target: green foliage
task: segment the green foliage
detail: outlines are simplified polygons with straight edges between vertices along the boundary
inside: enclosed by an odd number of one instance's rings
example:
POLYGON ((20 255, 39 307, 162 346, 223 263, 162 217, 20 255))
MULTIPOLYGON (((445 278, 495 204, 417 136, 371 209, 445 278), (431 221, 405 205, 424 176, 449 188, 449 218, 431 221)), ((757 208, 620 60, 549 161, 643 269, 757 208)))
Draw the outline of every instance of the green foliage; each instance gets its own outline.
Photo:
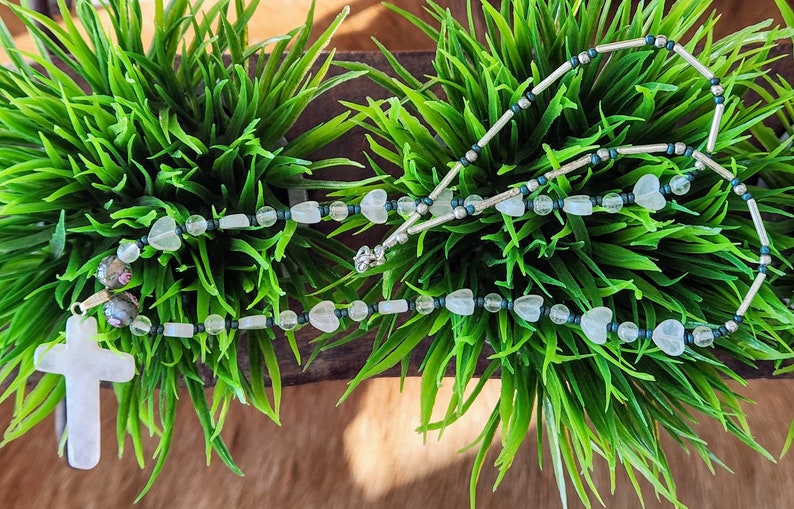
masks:
MULTIPOLYGON (((428 7, 433 24, 403 13, 438 44, 433 73, 425 83, 412 76, 383 48, 396 78, 354 62, 344 65, 350 70, 368 70, 371 78, 395 95, 390 99, 349 105, 369 135, 371 152, 382 160, 385 185, 391 195, 426 196, 452 164, 522 95, 568 58, 596 44, 662 33, 683 44, 723 79, 728 99, 716 151, 717 159, 749 183, 767 181, 772 189, 750 185, 768 222, 776 266, 738 333, 716 341, 715 346, 742 362, 790 359, 794 316, 781 299, 792 297, 792 279, 784 275, 794 260, 792 205, 794 201, 794 156, 764 122, 776 115, 791 134, 793 90, 789 84, 766 75, 771 47, 793 32, 763 23, 716 41, 711 32, 717 20, 706 2, 648 2, 635 8, 628 2, 548 0, 512 0, 495 7, 482 1, 485 31, 476 32, 471 3, 469 19, 461 23, 433 2, 428 7), (758 91, 763 100, 750 104, 739 100, 747 91, 758 91)), ((658 439, 662 430, 709 465, 719 463, 693 426, 701 418, 715 419, 748 446, 769 457, 748 430, 739 395, 725 382, 726 378, 742 380, 707 349, 688 349, 681 358, 671 358, 647 342, 596 345, 586 340, 580 328, 523 322, 505 311, 463 319, 442 311, 434 321, 412 319, 398 328, 390 316, 371 320, 370 328, 391 331, 383 336, 349 389, 404 360, 427 334, 435 336, 422 368, 421 430, 443 429, 462 415, 481 388, 474 380, 476 360, 489 355, 489 372, 501 371, 502 396, 478 442, 479 450, 472 474, 472 493, 492 438, 501 426, 501 451, 496 462, 500 483, 537 414, 539 441, 546 437, 563 502, 569 481, 586 507, 599 496, 590 474, 598 456, 614 471, 624 468, 639 494, 638 473, 662 496, 676 502, 675 482, 658 439), (454 397, 441 422, 430 421, 441 377, 454 366, 454 397)), ((397 247, 380 270, 380 292, 389 296, 443 295, 465 286, 481 296, 492 291, 510 297, 533 292, 582 312, 600 304, 616 310, 616 321, 630 320, 651 328, 666 317, 718 326, 731 316, 753 280, 759 242, 743 202, 715 174, 698 176, 689 195, 656 213, 630 207, 617 214, 527 216, 516 220, 496 213, 429 231, 397 247)), ((640 49, 597 58, 542 94, 535 105, 520 114, 483 150, 479 161, 463 170, 456 184, 456 195, 492 196, 601 146, 682 141, 698 149, 705 146, 714 107, 708 84, 697 71, 671 53, 640 49)), ((645 156, 621 158, 551 183, 552 198, 629 189, 643 173, 655 173, 663 181, 690 170, 681 158, 645 156)))
MULTIPOLYGON (((252 212, 265 203, 283 209, 287 187, 324 188, 302 178, 326 167, 353 165, 350 160, 311 161, 309 155, 350 128, 344 114, 287 140, 288 132, 312 100, 338 83, 358 76, 356 72, 329 77, 327 73, 334 53, 321 54, 347 11, 310 44, 312 11, 305 25, 283 36, 249 45, 246 27, 259 2, 228 0, 204 5, 183 0, 156 1, 153 41, 141 40, 142 15, 138 0, 108 1, 111 26, 105 29, 92 2, 79 0, 73 14, 61 4, 62 26, 29 8, 6 4, 26 25, 41 49, 37 55, 21 54, 3 25, 0 42, 13 61, 13 68, 0 68, 0 281, 0 381, 8 385, 0 400, 15 399, 15 416, 5 434, 4 442, 17 438, 47 415, 63 397, 63 377, 46 375, 26 394, 26 383, 33 372, 33 352, 38 344, 59 339, 69 306, 99 289, 92 275, 101 257, 114 253, 120 238, 134 239, 146 232, 156 218, 168 214, 182 224, 191 212, 210 218, 226 212, 252 212)), ((277 422, 281 396, 280 375, 268 332, 249 334, 244 345, 235 334, 180 340, 132 336, 129 331, 107 328, 100 336, 104 345, 134 354, 138 371, 132 383, 116 386, 119 403, 117 431, 120 450, 128 433, 140 465, 144 464, 141 425, 160 435, 156 466, 146 492, 162 467, 173 434, 178 384, 185 383, 205 432, 208 460, 212 450, 235 471, 239 473, 219 435, 227 407, 233 399, 252 404, 277 422), (218 380, 209 400, 203 389, 206 369, 218 380), (243 350, 255 365, 247 379, 237 357, 243 350), (272 382, 272 392, 265 391, 265 380, 272 382)), ((266 230, 216 238, 185 239, 189 246, 178 253, 160 253, 148 247, 135 265, 136 273, 128 288, 141 297, 142 308, 156 321, 201 321, 210 313, 239 316, 251 308, 277 310, 287 294, 308 305, 301 266, 313 266, 317 259, 350 259, 346 247, 318 235, 289 228, 279 232, 266 230)), ((340 271, 327 263, 310 275, 315 288, 338 280, 340 271)))

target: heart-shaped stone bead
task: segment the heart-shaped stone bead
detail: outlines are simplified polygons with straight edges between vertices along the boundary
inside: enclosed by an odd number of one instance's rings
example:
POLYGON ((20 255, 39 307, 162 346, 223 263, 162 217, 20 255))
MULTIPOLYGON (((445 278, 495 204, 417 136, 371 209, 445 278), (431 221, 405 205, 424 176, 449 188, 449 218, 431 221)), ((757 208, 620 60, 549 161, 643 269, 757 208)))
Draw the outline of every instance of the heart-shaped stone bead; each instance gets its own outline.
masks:
POLYGON ((181 238, 176 232, 176 224, 175 219, 165 216, 158 219, 153 225, 148 235, 148 242, 153 248, 164 251, 177 251, 181 246, 181 238))
POLYGON ((526 295, 515 300, 513 304, 513 309, 516 314, 528 322, 535 322, 539 320, 544 301, 542 297, 538 295, 526 295))
POLYGON ((685 332, 685 327, 680 321, 673 319, 669 319, 660 323, 652 332, 652 340, 661 350, 671 356, 679 356, 684 352, 685 346, 684 340, 685 332))
POLYGON ((309 312, 309 323, 320 331, 329 333, 337 330, 340 323, 339 319, 335 313, 335 304, 331 301, 322 301, 313 307, 309 312))
POLYGON ((381 189, 376 189, 367 193, 362 200, 360 206, 362 214, 370 221, 376 224, 382 224, 386 222, 388 218, 388 214, 385 207, 387 199, 387 194, 385 190, 381 189))
POLYGON ((639 205, 650 210, 659 210, 665 207, 666 203, 666 199, 660 191, 660 181, 654 174, 646 174, 638 180, 633 189, 633 193, 635 197, 635 202, 639 205))
POLYGON ((521 195, 517 195, 501 202, 497 203, 495 207, 499 212, 512 217, 520 217, 524 215, 526 211, 525 204, 521 195))
POLYGON ((592 215, 593 209, 593 205, 589 196, 583 195, 575 195, 564 198, 564 203, 563 210, 569 214, 581 216, 587 216, 592 215))
POLYGON ((298 223, 307 224, 313 224, 321 222, 321 214, 319 205, 317 201, 305 201, 292 206, 290 209, 291 218, 298 223))
POLYGON ((445 301, 445 307, 450 311, 458 315, 465 316, 472 315, 474 312, 475 304, 473 296, 473 292, 469 289, 461 289, 453 292, 446 296, 445 301))
POLYGON ((453 196, 451 189, 444 189, 430 207, 429 210, 432 216, 437 217, 452 213, 453 209, 451 203, 453 196))
POLYGON ((584 313, 580 320, 580 325, 584 333, 589 340, 596 344, 604 344, 607 339, 607 325, 611 322, 613 314, 612 310, 606 307, 597 307, 584 313))

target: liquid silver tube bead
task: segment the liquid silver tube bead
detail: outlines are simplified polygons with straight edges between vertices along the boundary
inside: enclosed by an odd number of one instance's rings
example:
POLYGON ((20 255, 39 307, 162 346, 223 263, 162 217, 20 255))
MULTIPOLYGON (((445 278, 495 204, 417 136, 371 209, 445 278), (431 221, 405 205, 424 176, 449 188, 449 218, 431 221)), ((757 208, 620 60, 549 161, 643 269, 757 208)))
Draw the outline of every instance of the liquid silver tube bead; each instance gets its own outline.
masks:
POLYGON ((719 132, 721 122, 725 108, 724 102, 716 105, 709 133, 707 144, 707 150, 709 153, 713 153, 715 148, 716 143, 719 132))
POLYGON ((623 50, 643 47, 647 45, 645 38, 639 38, 628 40, 596 45, 595 48, 598 53, 608 53, 623 50))
POLYGON ((570 61, 566 61, 565 63, 561 65, 556 69, 548 76, 539 83, 533 88, 531 92, 536 95, 540 94, 544 91, 553 83, 564 75, 573 68, 570 61))
POLYGON ((737 309, 736 314, 742 316, 746 313, 750 306, 752 301, 766 278, 766 274, 759 272, 756 277, 751 286, 740 305, 737 309))
POLYGON ((728 170, 715 161, 705 154, 699 151, 695 150, 693 153, 693 157, 707 166, 720 176, 729 181, 733 180, 735 176, 732 172, 728 170))
POLYGON ((683 58, 688 63, 707 79, 711 79, 715 77, 712 71, 704 65, 693 55, 682 46, 677 43, 673 46, 673 51, 683 58))

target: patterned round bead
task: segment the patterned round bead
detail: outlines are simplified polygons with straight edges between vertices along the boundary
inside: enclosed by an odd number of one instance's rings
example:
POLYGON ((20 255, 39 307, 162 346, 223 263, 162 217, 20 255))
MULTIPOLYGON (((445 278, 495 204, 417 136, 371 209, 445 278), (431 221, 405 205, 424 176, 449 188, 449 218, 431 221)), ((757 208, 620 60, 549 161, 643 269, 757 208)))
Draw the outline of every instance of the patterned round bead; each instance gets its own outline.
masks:
POLYGON ((215 335, 220 334, 225 331, 225 319, 221 316, 217 314, 209 314, 204 321, 204 326, 205 330, 208 334, 215 335))
POLYGON ((190 235, 195 236, 199 236, 205 233, 207 229, 207 221, 203 216, 195 214, 188 217, 185 223, 185 229, 190 235))
POLYGON ((577 57, 580 63, 582 64, 586 64, 590 62, 591 58, 588 52, 581 52, 577 57))
POLYGON ((458 206, 453 209, 453 214, 456 219, 463 219, 467 217, 468 215, 468 211, 463 207, 462 206, 458 206))
POLYGON ((667 47, 666 46, 668 41, 667 37, 663 35, 660 35, 655 38, 654 42, 654 46, 659 49, 667 47))
POLYGON ((138 301, 133 295, 127 292, 122 292, 117 294, 110 300, 103 305, 103 313, 108 324, 117 328, 125 327, 129 326, 138 315, 138 301))
POLYGON ((554 202, 552 198, 547 195, 538 195, 533 201, 533 211, 538 215, 544 216, 549 214, 553 211, 554 207, 554 202))
POLYGON ((685 143, 681 142, 676 142, 674 146, 674 151, 676 155, 682 155, 685 153, 686 149, 687 148, 685 143))
POLYGON ((152 328, 152 322, 147 316, 143 315, 137 315, 132 321, 129 326, 129 329, 132 334, 136 336, 144 336, 150 332, 152 328))
POLYGON ((296 328, 298 324, 298 315, 293 311, 288 309, 282 311, 279 315, 278 326, 283 330, 287 331, 292 330, 296 328))
POLYGON ((465 154, 465 159, 471 163, 475 162, 478 158, 478 153, 473 150, 468 150, 465 154))
POLYGON ((435 307, 434 301, 433 297, 426 295, 419 295, 415 300, 415 308, 418 313, 425 315, 432 313, 434 311, 435 307))
POLYGON ((119 246, 117 250, 117 255, 118 259, 125 263, 130 264, 137 260, 139 258, 141 250, 140 249, 136 242, 122 242, 119 246))
POLYGON ((340 201, 333 201, 329 206, 329 217, 336 221, 342 221, 348 217, 349 211, 348 206, 344 202, 340 201))
POLYGON ((267 227, 271 226, 275 224, 278 218, 278 214, 276 210, 272 207, 268 206, 263 206, 257 210, 256 215, 256 220, 258 224, 262 226, 267 227))
MULTIPOLYGON (((479 203, 483 201, 483 199, 480 195, 472 194, 464 199, 464 208, 470 205, 475 206, 479 203)), ((480 215, 482 211, 475 211, 472 215, 480 215)))
POLYGON ((605 208, 608 213, 616 213, 620 211, 623 207, 623 200, 619 194, 613 192, 609 193, 602 197, 601 206, 605 208))
POLYGON ((486 310, 492 313, 496 313, 502 309, 502 298, 499 294, 493 293, 489 293, 484 297, 484 301, 483 306, 486 310))
POLYGON ((730 334, 731 333, 735 332, 739 329, 738 323, 734 320, 729 320, 725 322, 724 326, 730 334))
POLYGON ((694 344, 699 347, 707 347, 713 345, 714 335, 712 329, 706 326, 701 325, 694 328, 692 332, 694 344))
POLYGON ((368 306, 364 301, 356 300, 352 302, 347 310, 348 316, 352 321, 360 322, 367 318, 368 314, 368 306))
POLYGON ((725 90, 723 86, 718 84, 719 85, 715 85, 711 86, 711 91, 714 96, 721 96, 724 94, 725 90))
POLYGON ((559 325, 564 324, 568 321, 570 314, 569 308, 563 304, 556 304, 551 307, 549 315, 550 320, 554 323, 559 325))
POLYGON ((408 196, 403 196, 397 200, 397 211, 400 216, 406 218, 418 209, 417 208, 416 201, 408 196))
POLYGON ((617 332, 618 337, 621 341, 629 343, 634 341, 638 338, 639 334, 639 329, 637 325, 629 321, 621 323, 618 327, 617 332))
POLYGON ((691 187, 691 183, 689 179, 684 175, 676 175, 671 179, 669 183, 670 189, 674 195, 684 195, 689 191, 691 187))
POLYGON ((110 255, 101 260, 96 272, 96 279, 108 289, 117 289, 126 286, 130 281, 132 277, 132 269, 130 265, 122 260, 116 255, 110 255))

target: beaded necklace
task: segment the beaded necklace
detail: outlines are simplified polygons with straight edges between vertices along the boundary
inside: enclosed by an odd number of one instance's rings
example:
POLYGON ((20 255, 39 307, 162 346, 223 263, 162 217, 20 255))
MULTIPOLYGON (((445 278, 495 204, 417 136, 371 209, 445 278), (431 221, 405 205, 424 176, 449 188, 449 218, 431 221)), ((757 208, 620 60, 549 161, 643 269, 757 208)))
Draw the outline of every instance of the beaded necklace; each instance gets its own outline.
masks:
MULTIPOLYGON (((458 316, 470 316, 480 307, 491 313, 509 310, 520 320, 531 323, 546 318, 557 325, 570 324, 580 327, 584 335, 595 344, 604 344, 612 333, 625 343, 647 338, 668 355, 681 356, 687 344, 703 347, 710 346, 714 339, 735 332, 767 275, 771 259, 771 246, 758 206, 745 184, 710 156, 714 149, 725 108, 724 88, 717 77, 681 45, 660 35, 598 45, 569 59, 512 105, 468 151, 459 159, 428 196, 390 199, 382 188, 368 192, 359 203, 304 201, 284 210, 265 206, 250 214, 229 214, 212 220, 193 214, 181 225, 167 215, 156 220, 146 236, 121 242, 115 255, 106 256, 100 263, 95 275, 105 289, 70 307, 73 315, 67 321, 67 345, 41 345, 36 352, 36 369, 64 374, 68 377, 77 375, 52 360, 54 355, 62 355, 72 344, 83 345, 85 339, 96 334, 96 320, 84 317, 90 309, 101 306, 109 326, 129 328, 131 334, 188 338, 201 334, 217 335, 232 330, 252 330, 276 327, 288 331, 307 323, 324 333, 336 332, 344 318, 360 323, 370 316, 413 312, 426 315, 443 308, 458 316), (377 247, 361 246, 353 260, 358 273, 385 263, 388 250, 407 241, 409 237, 450 222, 462 220, 492 210, 516 218, 529 214, 546 215, 558 210, 576 216, 588 216, 595 212, 618 213, 623 207, 635 205, 654 211, 663 209, 671 196, 684 196, 699 173, 708 169, 725 179, 746 204, 760 242, 757 276, 731 318, 716 327, 700 323, 688 329, 680 320, 666 319, 654 327, 643 328, 631 321, 613 321, 614 310, 601 306, 575 313, 562 303, 549 303, 535 293, 506 298, 498 294, 475 295, 470 288, 461 288, 443 296, 419 295, 412 299, 383 300, 371 303, 355 300, 344 306, 325 299, 306 311, 282 310, 277 316, 263 312, 234 318, 213 314, 196 323, 167 322, 156 324, 139 310, 138 300, 132 293, 120 290, 132 280, 132 265, 146 246, 163 251, 175 251, 181 248, 183 236, 200 236, 209 231, 273 227, 277 222, 318 223, 326 217, 339 222, 359 213, 376 225, 386 223, 390 212, 397 212, 405 221, 377 247), (449 187, 461 171, 476 161, 482 150, 513 118, 536 102, 536 97, 569 72, 592 61, 598 55, 643 47, 667 50, 680 56, 707 80, 716 105, 704 153, 681 142, 601 148, 524 182, 517 182, 508 189, 487 199, 475 194, 456 198, 449 187), (574 195, 555 199, 539 191, 558 177, 614 159, 647 154, 692 158, 694 170, 684 175, 676 175, 663 185, 653 173, 642 176, 630 192, 610 192, 601 196, 574 195), (428 212, 433 218, 418 223, 428 212)), ((98 442, 85 439, 69 447, 70 462, 91 466, 94 456, 98 461, 98 442), (79 461, 80 454, 92 460, 79 461)), ((135 364, 129 354, 122 354, 124 376, 111 373, 101 367, 90 371, 94 380, 129 381, 135 364)), ((84 404, 94 393, 79 389, 67 390, 67 406, 84 404)), ((98 408, 86 420, 98 419, 98 408)))

